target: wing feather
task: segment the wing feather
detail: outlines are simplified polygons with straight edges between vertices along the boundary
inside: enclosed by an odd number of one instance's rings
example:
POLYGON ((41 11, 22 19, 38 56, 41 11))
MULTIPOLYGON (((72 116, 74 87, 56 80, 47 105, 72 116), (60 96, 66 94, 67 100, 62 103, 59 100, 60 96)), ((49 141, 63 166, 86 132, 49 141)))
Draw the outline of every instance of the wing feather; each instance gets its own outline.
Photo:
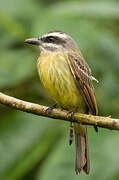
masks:
POLYGON ((96 101, 94 93, 94 89, 92 83, 92 78, 91 71, 88 65, 84 59, 80 52, 74 52, 76 53, 72 52, 74 53, 68 53, 68 61, 70 62, 68 62, 72 73, 76 81, 76 83, 86 103, 89 109, 92 113, 92 114, 96 115, 98 114, 98 110, 96 101))

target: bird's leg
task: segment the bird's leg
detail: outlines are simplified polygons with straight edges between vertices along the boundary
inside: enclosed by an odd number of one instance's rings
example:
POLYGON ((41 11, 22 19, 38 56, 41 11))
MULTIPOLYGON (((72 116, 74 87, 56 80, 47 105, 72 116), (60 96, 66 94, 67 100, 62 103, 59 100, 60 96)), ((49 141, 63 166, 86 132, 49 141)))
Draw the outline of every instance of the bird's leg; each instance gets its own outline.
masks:
POLYGON ((79 110, 76 109, 76 110, 68 112, 69 115, 70 113, 70 120, 71 118, 70 127, 69 140, 69 144, 70 146, 73 142, 74 132, 74 128, 72 120, 72 117, 74 114, 75 113, 79 110))
POLYGON ((69 138, 69 144, 70 146, 73 142, 74 132, 73 122, 70 122, 70 127, 69 131, 70 129, 69 138))
POLYGON ((57 104, 55 104, 51 106, 46 109, 46 113, 49 114, 50 114, 53 109, 56 108, 57 104))

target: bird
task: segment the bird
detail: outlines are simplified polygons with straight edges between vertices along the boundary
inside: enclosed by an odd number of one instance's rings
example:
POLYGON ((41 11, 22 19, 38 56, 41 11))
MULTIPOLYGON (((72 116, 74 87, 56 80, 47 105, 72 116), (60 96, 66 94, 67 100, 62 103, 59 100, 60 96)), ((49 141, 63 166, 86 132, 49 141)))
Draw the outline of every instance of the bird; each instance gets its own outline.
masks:
MULTIPOLYGON (((56 103, 62 107, 70 112, 74 112, 90 114, 97 115, 98 113, 98 109, 95 96, 94 88, 92 82, 93 80, 97 81, 92 75, 91 70, 89 66, 85 60, 80 50, 79 49, 77 44, 70 35, 62 31, 56 30, 49 32, 38 38, 30 38, 25 40, 25 43, 31 44, 40 47, 39 56, 37 62, 37 68, 40 79, 42 83, 56 103)), ((89 175, 90 169, 89 146, 88 143, 88 130, 87 126, 75 123, 71 123, 71 127, 74 127, 75 139, 76 152, 75 169, 76 174, 78 175, 82 171, 89 175)), ((94 128, 97 130, 97 127, 94 128)))

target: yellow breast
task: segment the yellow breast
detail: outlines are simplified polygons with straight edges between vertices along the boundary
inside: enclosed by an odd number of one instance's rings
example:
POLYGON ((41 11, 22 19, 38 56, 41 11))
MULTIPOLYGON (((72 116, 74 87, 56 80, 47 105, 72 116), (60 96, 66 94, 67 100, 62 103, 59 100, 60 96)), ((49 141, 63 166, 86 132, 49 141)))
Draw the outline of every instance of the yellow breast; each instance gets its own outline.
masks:
POLYGON ((70 110, 76 109, 78 107, 80 111, 80 112, 84 112, 85 108, 85 103, 80 93, 80 92, 75 83, 75 80, 70 70, 69 66, 67 62, 67 55, 63 53, 50 53, 48 54, 41 54, 39 58, 38 57, 38 62, 37 66, 39 75, 41 80, 43 84, 50 94, 55 101, 60 105, 70 110))

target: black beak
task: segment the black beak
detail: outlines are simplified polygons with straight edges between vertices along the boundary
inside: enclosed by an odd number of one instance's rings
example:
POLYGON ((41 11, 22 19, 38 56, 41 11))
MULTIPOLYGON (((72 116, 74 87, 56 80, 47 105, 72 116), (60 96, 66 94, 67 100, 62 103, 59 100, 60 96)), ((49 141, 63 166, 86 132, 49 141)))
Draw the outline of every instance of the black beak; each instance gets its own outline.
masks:
POLYGON ((35 38, 29 38, 31 39, 27 39, 23 42, 30 44, 36 45, 40 45, 41 43, 41 39, 35 38))

